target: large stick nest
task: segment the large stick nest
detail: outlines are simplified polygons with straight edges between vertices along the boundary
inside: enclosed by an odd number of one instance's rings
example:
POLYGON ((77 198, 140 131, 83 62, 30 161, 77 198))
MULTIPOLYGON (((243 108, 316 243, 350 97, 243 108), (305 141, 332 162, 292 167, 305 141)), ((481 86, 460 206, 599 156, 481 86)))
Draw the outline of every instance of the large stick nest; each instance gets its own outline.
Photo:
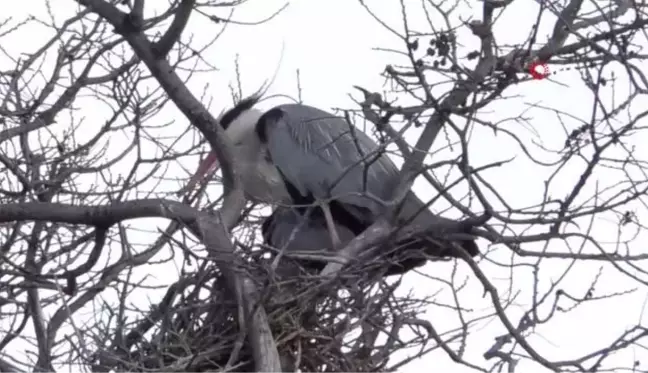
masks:
MULTIPOLYGON (((256 282, 282 361, 283 371, 385 371, 391 353, 404 348, 423 345, 429 337, 429 326, 414 316, 426 301, 414 299, 410 296, 397 298, 394 293, 397 283, 388 284, 377 275, 372 279, 367 279, 367 268, 348 268, 334 283, 322 281, 316 274, 310 273, 290 259, 283 259, 279 268, 273 271, 271 261, 248 258, 245 273, 256 282), (412 333, 406 342, 397 335, 403 326, 408 326, 412 333)), ((216 266, 212 264, 206 264, 195 272, 184 276, 168 290, 164 298, 145 320, 139 320, 127 329, 132 331, 124 337, 121 346, 108 346, 95 355, 92 370, 147 371, 212 371, 217 370, 254 371, 254 363, 246 337, 239 326, 246 323, 242 312, 216 266)))

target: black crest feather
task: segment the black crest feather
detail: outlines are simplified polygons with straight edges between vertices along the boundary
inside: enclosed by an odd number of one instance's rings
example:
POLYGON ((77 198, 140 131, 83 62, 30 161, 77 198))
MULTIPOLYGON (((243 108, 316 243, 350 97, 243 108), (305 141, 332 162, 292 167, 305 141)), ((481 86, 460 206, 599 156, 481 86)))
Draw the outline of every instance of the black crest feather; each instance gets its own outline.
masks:
POLYGON ((223 129, 227 129, 232 122, 237 118, 244 112, 251 109, 255 105, 260 101, 261 96, 256 94, 249 97, 245 98, 241 100, 232 108, 227 111, 221 116, 220 123, 223 129))

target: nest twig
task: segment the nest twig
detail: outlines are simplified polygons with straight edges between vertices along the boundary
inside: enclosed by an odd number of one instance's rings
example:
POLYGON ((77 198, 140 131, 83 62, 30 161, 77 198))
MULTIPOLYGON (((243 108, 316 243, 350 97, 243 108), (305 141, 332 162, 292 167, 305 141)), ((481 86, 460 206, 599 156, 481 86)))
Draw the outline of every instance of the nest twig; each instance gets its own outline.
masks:
MULTIPOLYGON (((271 271, 271 261, 250 257, 245 268, 257 282, 282 361, 283 371, 368 371, 385 370, 390 354, 413 343, 396 342, 391 332, 398 320, 416 313, 421 304, 393 296, 395 287, 377 279, 367 279, 367 267, 346 269, 340 278, 340 287, 323 284, 318 274, 310 273, 287 257, 276 271, 271 271), (380 333, 388 335, 391 342, 378 347, 376 342, 380 333)), ((178 289, 174 298, 156 320, 148 320, 153 324, 149 333, 139 333, 137 342, 122 348, 112 348, 109 360, 104 350, 101 363, 93 362, 95 370, 146 371, 254 371, 251 352, 246 343, 245 334, 238 329, 238 309, 218 269, 211 264, 184 277, 184 289, 178 289)))

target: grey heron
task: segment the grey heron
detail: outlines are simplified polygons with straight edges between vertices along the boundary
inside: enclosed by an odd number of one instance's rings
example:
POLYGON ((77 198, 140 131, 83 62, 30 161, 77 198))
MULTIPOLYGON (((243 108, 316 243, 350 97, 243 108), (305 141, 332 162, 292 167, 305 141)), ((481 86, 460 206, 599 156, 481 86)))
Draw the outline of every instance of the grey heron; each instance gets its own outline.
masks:
MULTIPOLYGON (((283 104, 264 112, 254 108, 261 96, 255 95, 244 99, 220 117, 219 121, 233 145, 233 154, 238 163, 242 185, 247 198, 256 202, 271 204, 275 206, 298 206, 295 211, 303 213, 307 206, 320 205, 322 213, 307 218, 306 228, 300 231, 293 245, 294 250, 321 239, 324 231, 328 231, 334 249, 349 241, 349 237, 358 235, 375 222, 383 212, 398 177, 398 171, 394 163, 372 139, 344 119, 313 107, 301 104, 283 104)), ((479 255, 479 250, 472 237, 464 236, 451 240, 439 240, 439 234, 407 243, 408 250, 415 250, 432 257, 460 257, 457 248, 461 247, 471 256, 479 255)), ((398 216, 401 221, 421 227, 453 223, 450 219, 434 215, 413 192, 409 191, 403 201, 398 216)), ((297 219, 281 210, 276 210, 262 228, 266 244, 276 247, 285 242, 290 230, 285 228, 297 223, 297 219)), ((219 167, 215 153, 211 152, 201 163, 185 189, 191 189, 219 167)), ((419 257, 417 265, 425 262, 424 257, 419 257)))

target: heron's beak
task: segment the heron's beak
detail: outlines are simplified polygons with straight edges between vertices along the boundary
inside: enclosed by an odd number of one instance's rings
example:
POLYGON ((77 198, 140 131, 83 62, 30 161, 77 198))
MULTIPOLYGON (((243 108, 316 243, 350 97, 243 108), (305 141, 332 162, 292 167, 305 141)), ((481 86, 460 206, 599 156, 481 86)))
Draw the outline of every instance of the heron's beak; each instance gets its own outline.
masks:
POLYGON ((178 195, 184 194, 186 191, 190 191, 194 189, 197 183, 203 183, 208 176, 214 173, 219 169, 220 165, 216 155, 212 150, 208 155, 200 164, 196 172, 192 177, 187 185, 182 189, 178 193, 178 195))

